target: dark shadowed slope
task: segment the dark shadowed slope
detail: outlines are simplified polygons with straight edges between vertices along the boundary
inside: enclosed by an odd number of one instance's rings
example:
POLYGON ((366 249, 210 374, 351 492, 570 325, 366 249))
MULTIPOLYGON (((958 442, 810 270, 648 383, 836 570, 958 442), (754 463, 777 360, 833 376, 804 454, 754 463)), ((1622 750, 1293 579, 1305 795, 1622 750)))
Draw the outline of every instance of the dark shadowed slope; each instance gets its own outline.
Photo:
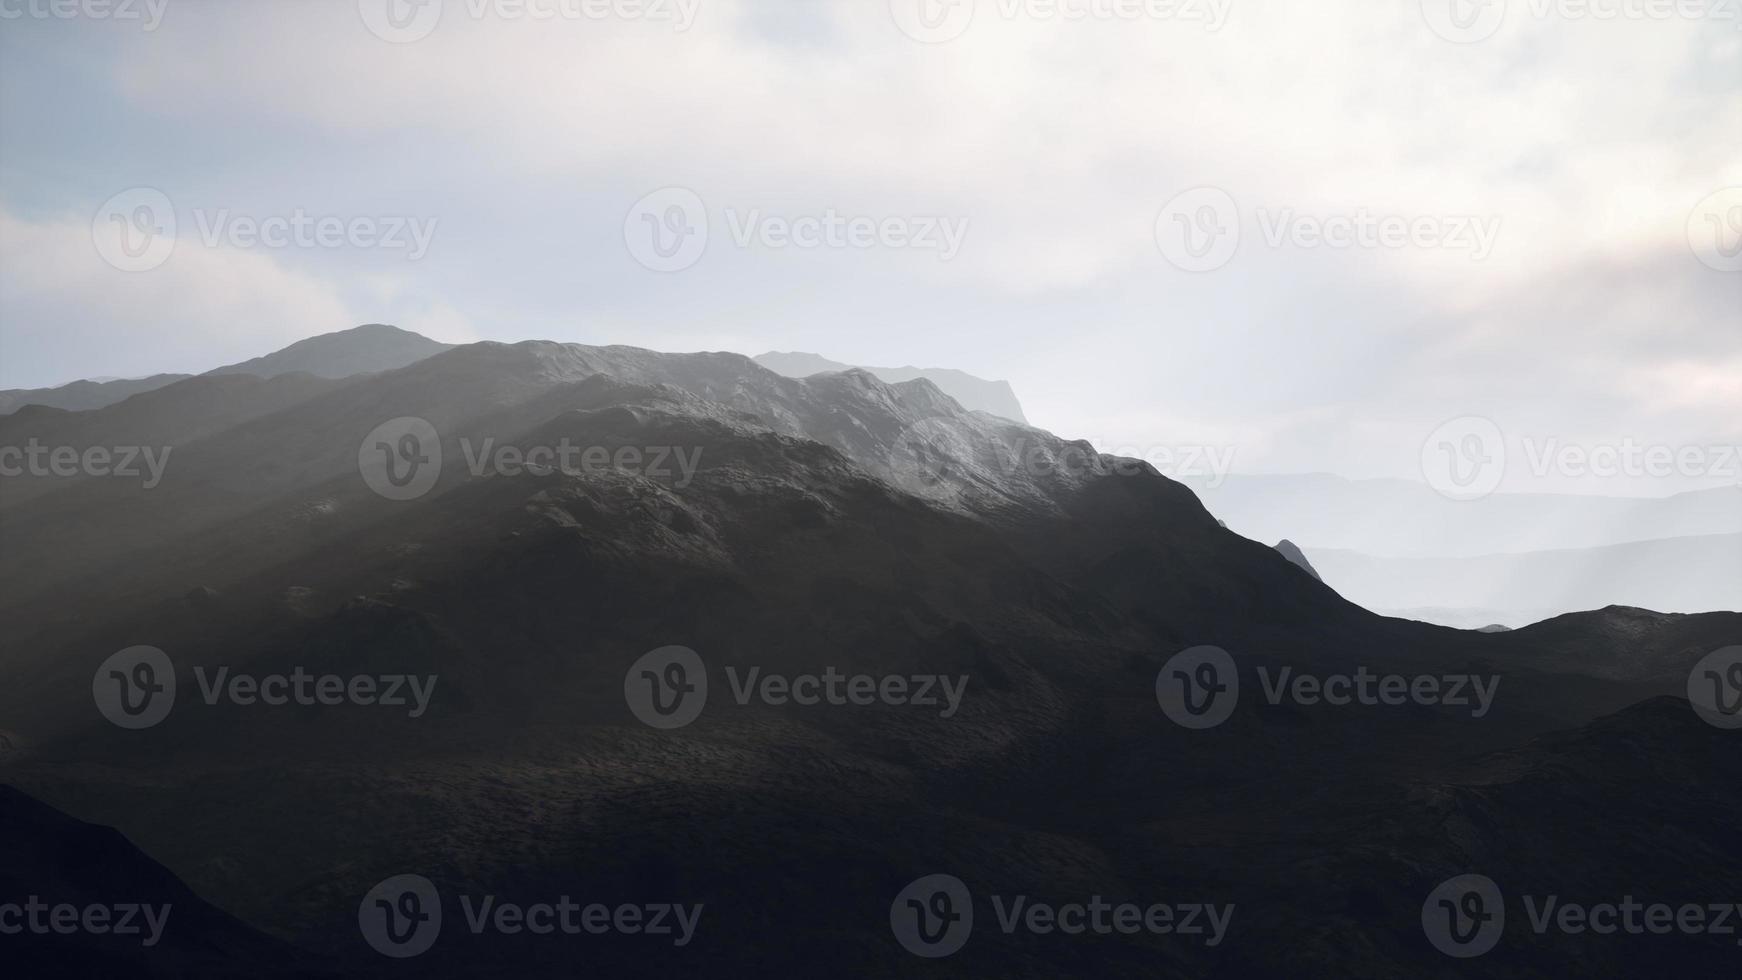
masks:
MULTIPOLYGON (((619 975, 902 975, 917 964, 889 936, 890 897, 921 874, 953 872, 979 893, 1239 903, 1238 936, 1219 949, 1158 936, 1111 936, 1086 946, 982 932, 939 976, 1402 976, 1444 967, 1406 924, 1444 864, 1513 860, 1478 833, 1444 825, 1436 800, 1492 795, 1493 820, 1543 822, 1543 860, 1580 864, 1610 852, 1627 875, 1664 821, 1660 803, 1594 797, 1549 779, 1524 796, 1485 787, 1484 759, 1658 695, 1701 655, 1742 635, 1741 616, 1569 617, 1549 632, 1482 635, 1381 618, 1346 602, 1270 548, 1221 528, 1184 486, 1043 431, 964 410, 926 380, 891 385, 862 370, 788 379, 739 356, 532 343, 467 345, 383 374, 323 383, 181 444, 160 489, 90 478, 0 504, 8 559, 0 589, 8 741, 7 778, 70 813, 118 826, 205 895, 251 924, 385 976, 619 975), (377 881, 423 873, 444 893, 706 902, 702 937, 683 950, 623 938, 541 943, 445 930, 433 953, 395 967, 359 939, 357 903, 377 881), (1498 674, 1502 682, 1490 714, 1423 704, 1363 710, 1265 703, 1260 670, 1498 674), (427 711, 203 703, 194 669, 436 675, 427 711), (960 709, 738 704, 726 670, 965 677, 960 709), (125 732, 95 714, 92 673, 115 650, 145 642, 167 652, 183 693, 161 725, 125 732), (1177 727, 1158 709, 1155 681, 1172 654, 1197 643, 1222 645, 1238 665, 1243 696, 1226 724, 1206 732, 1177 727), (673 643, 698 652, 715 691, 693 725, 664 732, 636 721, 624 683, 638 656, 673 643), (411 415, 434 428, 443 464, 426 493, 396 501, 369 489, 358 467, 382 423, 411 415), (470 463, 563 443, 609 451, 682 449, 700 464, 689 471, 622 464, 574 472, 470 463)), ((1696 847, 1669 850, 1663 874, 1736 872, 1735 859, 1696 847)), ((64 425, 57 438, 103 440, 102 413, 47 414, 15 424, 64 425)), ((1735 741, 1692 720, 1643 756, 1735 741)), ((1467 975, 1558 978, 1552 963, 1493 961, 1467 975)), ((189 425, 198 387, 164 389, 163 424, 189 425)), ((1701 966, 1703 952, 1671 949, 1666 964, 1701 966)))
POLYGON ((167 978, 242 976, 320 978, 334 975, 313 964, 313 957, 251 929, 202 900, 169 871, 139 851, 117 830, 78 821, 6 785, 0 785, 0 905, 42 906, 5 920, 20 931, 0 937, 0 960, 8 976, 22 978, 73 978, 112 977, 167 978), (76 921, 64 909, 78 909, 76 921), (51 909, 63 908, 58 921, 51 909))

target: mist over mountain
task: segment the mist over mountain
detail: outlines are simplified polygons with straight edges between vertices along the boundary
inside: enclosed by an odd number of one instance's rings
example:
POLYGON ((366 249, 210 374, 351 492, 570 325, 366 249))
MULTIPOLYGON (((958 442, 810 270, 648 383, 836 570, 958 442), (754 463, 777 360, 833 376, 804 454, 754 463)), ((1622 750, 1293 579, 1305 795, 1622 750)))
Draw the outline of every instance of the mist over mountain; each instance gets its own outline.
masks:
MULTIPOLYGON (((1028 422, 1013 389, 1007 381, 988 381, 955 369, 903 367, 899 368, 859 367, 884 381, 894 384, 925 378, 970 411, 983 411, 1020 423, 1028 422)), ((757 363, 785 376, 799 378, 821 373, 846 371, 856 367, 832 361, 815 354, 796 352, 769 352, 756 356, 757 363)))
POLYGON ((1181 478, 1229 528, 1259 540, 1289 538, 1305 549, 1344 549, 1382 557, 1461 558, 1495 554, 1598 547, 1656 539, 1742 533, 1742 487, 1717 488, 1658 497, 1618 497, 1576 494, 1494 494, 1474 500, 1453 500, 1422 483, 1398 480, 1352 480, 1325 474, 1271 475, 1234 474, 1219 481, 1194 475, 1181 478))
POLYGON ((1315 579, 1322 581, 1322 578, 1304 553, 1291 541, 1284 539, 1275 546, 1277 552, 1289 561, 1308 573, 1315 579))
MULTIPOLYGON (((1190 490, 1140 462, 963 406, 927 378, 891 383, 857 368, 790 379, 742 355, 533 342, 460 345, 388 371, 337 378, 219 374, 190 378, 95 412, 21 411, 0 421, 4 444, 172 446, 160 483, 96 475, 8 477, 0 587, 6 782, 74 819, 111 825, 200 896, 248 930, 196 917, 191 937, 235 966, 286 959, 256 933, 290 942, 300 963, 348 976, 559 976, 581 958, 599 972, 735 976, 766 972, 896 976, 916 962, 890 935, 890 901, 919 876, 948 872, 979 896, 1232 903, 1227 943, 1143 933, 1101 935, 1091 949, 997 929, 990 905, 950 970, 980 975, 1168 976, 1431 976, 1444 960, 1422 937, 1422 898, 1449 875, 1485 868, 1513 888, 1664 896, 1680 881, 1704 894, 1742 876, 1725 812, 1737 789, 1729 737, 1683 701, 1694 664, 1742 635, 1742 614, 1606 609, 1500 634, 1464 632, 1373 615, 1270 548, 1223 527, 1190 490), (702 904, 702 926, 687 946, 623 934, 536 942, 521 934, 470 934, 458 895, 528 902, 563 895, 702 904), (1281 672, 1478 677, 1493 701, 1332 706, 1264 695, 1281 672), (960 678, 958 704, 810 704, 737 695, 748 674, 871 676, 960 678), (373 887, 405 873, 422 876, 444 900, 446 920, 430 954, 398 962, 369 949, 358 921, 373 887), (426 699, 401 706, 265 704, 211 686, 224 675, 430 678, 426 699), (173 709, 150 728, 125 730, 92 709, 107 658, 142 644, 164 651, 176 679, 173 709), (1240 685, 1226 719, 1203 731, 1177 724, 1157 700, 1176 653, 1208 643, 1227 652, 1240 685), (666 730, 643 722, 630 698, 643 657, 674 645, 695 652, 710 684, 693 722, 666 730)), ((1590 935, 1550 956, 1517 917, 1474 975, 1516 977, 1631 976, 1648 966, 1699 975, 1735 962, 1719 937, 1675 936, 1600 948, 1590 935)))
POLYGON ((440 343, 415 333, 384 324, 366 324, 354 328, 309 338, 267 355, 205 372, 210 375, 249 374, 265 378, 296 372, 306 373, 325 378, 339 378, 396 369, 449 349, 452 345, 440 343))
POLYGON ((1383 558, 1337 549, 1310 549, 1311 559, 1344 596, 1372 610, 1397 610, 1434 605, 1505 612, 1513 626, 1532 621, 1530 610, 1574 611, 1618 604, 1636 604, 1663 611, 1682 612, 1742 609, 1742 534, 1671 538, 1589 548, 1452 558, 1383 558))
MULTIPOLYGON (((292 373, 305 373, 324 378, 340 378, 398 368, 451 347, 406 330, 380 324, 368 324, 303 340, 270 354, 205 372, 207 376, 244 374, 267 378, 292 373)), ((27 405, 38 405, 74 411, 90 411, 120 402, 137 394, 153 391, 192 377, 186 374, 161 374, 145 378, 102 381, 79 381, 53 389, 15 389, 0 392, 0 414, 12 413, 27 405)))
POLYGON ((0 391, 0 414, 9 414, 29 404, 71 411, 84 411, 104 407, 142 392, 151 391, 190 377, 184 374, 159 374, 140 379, 84 380, 72 382, 56 388, 34 389, 12 389, 0 391))

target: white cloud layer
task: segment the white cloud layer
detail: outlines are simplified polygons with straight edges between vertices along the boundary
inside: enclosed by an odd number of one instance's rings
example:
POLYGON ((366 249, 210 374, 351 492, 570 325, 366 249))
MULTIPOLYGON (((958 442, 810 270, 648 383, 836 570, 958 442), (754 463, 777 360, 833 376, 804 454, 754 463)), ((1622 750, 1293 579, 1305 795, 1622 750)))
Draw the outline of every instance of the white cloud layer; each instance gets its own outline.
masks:
MULTIPOLYGON (((77 322, 96 348, 147 309, 167 352, 202 350, 240 316, 260 342, 407 312, 449 336, 803 349, 864 363, 950 365, 1014 381, 1033 418, 1062 433, 1133 445, 1240 442, 1242 469, 1409 475, 1423 435, 1449 416, 1492 414, 1515 430, 1694 442, 1737 435, 1742 284, 1698 262, 1687 239, 1697 203, 1742 181, 1742 52, 1734 22, 1571 18, 1543 0, 1513 0, 1496 35, 1476 44, 1453 44, 1430 30, 1421 4, 1231 2, 1220 30, 1176 19, 1066 21, 1005 0, 978 0, 969 29, 946 44, 918 44, 899 31, 890 1, 701 0, 688 31, 645 19, 513 19, 500 4, 448 0, 428 37, 398 45, 374 36, 359 12, 392 0, 243 4, 183 0, 151 34, 39 24, 70 52, 99 51, 109 77, 64 99, 107 101, 149 165, 73 181, 24 174, 10 143, 32 135, 0 120, 7 202, 19 210, 92 207, 126 185, 163 186, 178 201, 275 214, 294 207, 441 217, 429 260, 409 265, 344 254, 269 256, 183 248, 165 269, 133 282, 63 256, 45 283, 8 271, 0 299, 5 345, 77 322), (737 248, 723 229, 730 213, 957 218, 970 230, 953 260, 911 250, 737 248), (645 193, 668 185, 694 189, 712 213, 708 251, 694 268, 664 276, 643 270, 623 246, 623 214, 645 193), (1223 189, 1240 208, 1240 250, 1221 269, 1189 274, 1170 265, 1155 244, 1157 214, 1176 193, 1201 185, 1223 189), (1495 230, 1482 257, 1456 246, 1324 248, 1266 241, 1269 228, 1311 229, 1361 214, 1406 223, 1475 220, 1495 230)), ((78 359, 39 337, 23 346, 40 363, 7 365, 8 384, 60 375, 78 359)), ((11 217, 3 258, 26 251, 12 239, 51 232, 11 217)))

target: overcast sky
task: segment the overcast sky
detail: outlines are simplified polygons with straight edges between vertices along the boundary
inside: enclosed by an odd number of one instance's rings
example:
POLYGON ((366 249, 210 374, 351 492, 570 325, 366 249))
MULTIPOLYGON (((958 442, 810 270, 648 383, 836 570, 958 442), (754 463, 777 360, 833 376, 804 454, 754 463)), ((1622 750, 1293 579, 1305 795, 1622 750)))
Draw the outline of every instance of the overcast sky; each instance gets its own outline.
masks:
MULTIPOLYGON (((1421 478, 1422 443, 1448 419, 1490 419, 1510 444, 1709 446, 1742 442, 1742 26, 1724 5, 1698 17, 1664 16, 1644 0, 1595 0, 1603 20, 1573 2, 1146 0, 746 0, 128 0, 0 0, 0 387, 48 386, 81 377, 201 370, 362 322, 391 322, 445 341, 545 339, 673 350, 803 350, 862 364, 948 366, 1012 382, 1035 424, 1112 448, 1225 446, 1239 470, 1421 478), (251 229, 285 220, 286 236, 257 242, 251 229)), ((1605 481, 1509 466, 1505 486, 1647 493, 1738 481, 1732 473, 1605 481)))

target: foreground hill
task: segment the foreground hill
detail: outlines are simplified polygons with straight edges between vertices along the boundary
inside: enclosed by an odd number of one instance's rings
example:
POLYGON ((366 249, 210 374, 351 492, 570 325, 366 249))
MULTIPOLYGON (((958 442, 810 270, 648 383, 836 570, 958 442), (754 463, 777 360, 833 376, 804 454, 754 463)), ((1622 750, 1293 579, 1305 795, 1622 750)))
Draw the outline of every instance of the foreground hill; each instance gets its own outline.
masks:
MULTIPOLYGON (((228 424, 195 422, 215 392, 192 383, 168 387, 146 422, 126 413, 33 413, 10 424, 84 447, 112 436, 179 442, 160 486, 90 476, 0 498, 0 624, 15 641, 0 655, 7 780, 75 816, 114 825, 216 905, 311 956, 371 976, 560 976, 587 969, 622 975, 902 974, 924 966, 891 937, 890 901, 916 877, 949 872, 980 896, 1023 894, 1052 901, 1234 902, 1239 910, 1225 944, 1174 936, 1001 934, 988 904, 965 951, 929 966, 950 976, 1438 975, 1450 967, 1410 925, 1426 893, 1465 857, 1506 872, 1612 861, 1611 885, 1645 867, 1698 884, 1742 877, 1742 855, 1720 843, 1658 849, 1671 777, 1718 801, 1734 773, 1650 766, 1662 754, 1695 759, 1735 742, 1678 702, 1644 707, 1685 717, 1656 728, 1625 770, 1653 799, 1631 800, 1586 780, 1536 780, 1527 792, 1489 791, 1496 762, 1668 692, 1705 653, 1742 638, 1742 614, 1707 614, 1638 625, 1634 617, 1570 616, 1550 630, 1481 635, 1380 618, 1347 602, 1275 551, 1222 528, 1184 486, 1040 430, 966 410, 925 379, 891 385, 862 370, 787 379, 742 356, 534 343, 468 345, 371 377, 220 379, 228 424), (444 927, 431 954, 397 963, 368 948, 358 930, 358 904, 378 881, 415 872, 448 896, 702 903, 708 911, 694 942, 679 948, 640 936, 533 937, 444 927), (1472 675, 1496 684, 1491 704, 1312 705, 1262 694, 1280 672, 1472 675), (220 667, 233 674, 434 677, 423 709, 250 703, 201 695, 220 667), (748 672, 959 679, 957 704, 794 704, 735 694, 748 672), (153 727, 124 731, 95 712, 92 677, 110 654, 143 643, 165 650, 178 684, 174 710, 153 727), (1241 696, 1224 723, 1202 731, 1175 725, 1156 701, 1171 656, 1200 643, 1224 647, 1237 667, 1241 696), (691 724, 667 730, 642 724, 626 694, 641 656, 675 644, 694 650, 710 680, 706 706, 691 724), (1448 850, 1437 800, 1468 791, 1491 809, 1448 850), (563 468, 509 463, 561 445, 599 449, 611 463, 563 468), (1527 863, 1485 826, 1548 826, 1527 863), (378 479, 382 457, 412 474, 405 494, 378 479)), ((1464 976, 1557 977, 1570 956, 1596 976, 1630 975, 1588 935, 1564 956, 1462 963, 1464 976)), ((1665 967, 1706 968, 1711 949, 1678 941, 1658 947, 1665 967)), ((1702 809, 1684 833, 1708 840, 1702 809)))

